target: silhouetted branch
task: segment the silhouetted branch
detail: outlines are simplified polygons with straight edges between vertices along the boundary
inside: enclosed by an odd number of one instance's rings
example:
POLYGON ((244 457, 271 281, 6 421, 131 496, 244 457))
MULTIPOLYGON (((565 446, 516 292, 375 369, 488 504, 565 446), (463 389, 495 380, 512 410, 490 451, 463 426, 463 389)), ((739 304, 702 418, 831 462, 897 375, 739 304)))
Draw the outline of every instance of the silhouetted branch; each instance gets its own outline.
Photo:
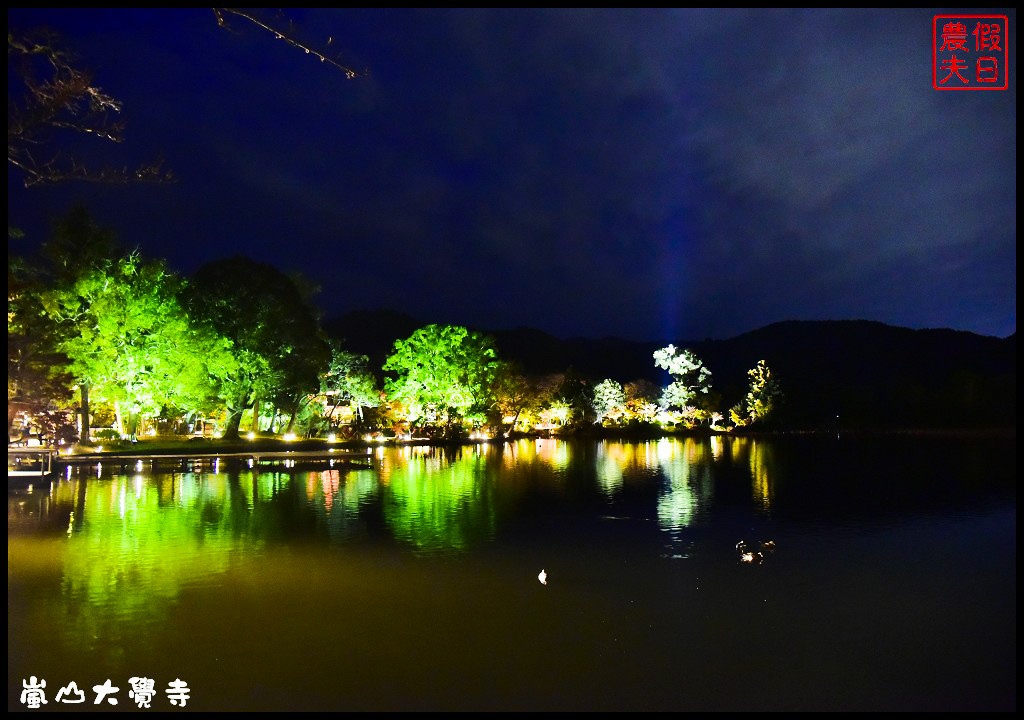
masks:
POLYGON ((24 88, 9 87, 8 116, 8 162, 24 173, 26 186, 71 180, 102 182, 164 182, 173 180, 171 173, 161 170, 160 160, 130 171, 127 167, 119 169, 90 170, 72 158, 64 159, 60 150, 51 149, 56 143, 53 131, 67 131, 88 135, 116 143, 123 142, 123 123, 112 118, 112 113, 121 112, 121 103, 93 85, 91 75, 76 68, 70 55, 59 48, 53 35, 42 35, 38 39, 20 36, 8 32, 8 62, 14 76, 21 78, 24 88), (48 156, 45 160, 37 159, 39 153, 48 156))
MULTIPOLYGON (((342 71, 349 80, 364 75, 366 71, 358 72, 297 39, 290 22, 287 31, 259 18, 248 10, 236 8, 212 8, 218 24, 221 28, 230 29, 224 15, 229 14, 242 18, 271 33, 277 38, 317 58, 322 62, 328 63, 342 71)), ((333 41, 333 37, 329 37, 327 43, 328 47, 333 41)))

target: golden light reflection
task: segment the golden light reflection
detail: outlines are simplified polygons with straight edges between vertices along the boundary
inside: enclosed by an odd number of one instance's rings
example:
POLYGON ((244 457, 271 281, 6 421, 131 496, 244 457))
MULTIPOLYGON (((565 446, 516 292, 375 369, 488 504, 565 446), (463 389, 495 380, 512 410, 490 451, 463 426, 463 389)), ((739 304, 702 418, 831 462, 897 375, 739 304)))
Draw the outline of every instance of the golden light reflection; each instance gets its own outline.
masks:
POLYGON ((749 442, 749 438, 743 437, 734 437, 730 439, 730 456, 733 463, 738 464, 742 461, 742 456, 749 442))
POLYGON ((773 444, 766 442, 744 437, 735 437, 730 439, 732 461, 738 466, 747 465, 750 471, 752 500, 765 512, 770 512, 773 503, 775 492, 775 462, 773 444))
POLYGON ((710 438, 710 443, 712 455, 715 460, 717 460, 721 458, 723 450, 723 440, 717 436, 713 435, 710 438))
POLYGON ((752 481, 753 499, 766 511, 770 511, 774 495, 773 474, 774 464, 773 449, 769 443, 753 441, 749 458, 752 481))
MULTIPOLYGON (((557 438, 535 438, 533 439, 521 439, 495 447, 493 452, 500 455, 501 464, 505 470, 512 470, 533 464, 538 464, 554 470, 558 473, 566 468, 572 461, 572 451, 568 442, 557 438)), ((492 452, 490 445, 480 445, 479 449, 482 454, 488 454, 492 452)))
POLYGON ((528 453, 532 453, 532 445, 531 441, 521 439, 514 442, 507 443, 502 447, 501 460, 503 468, 507 470, 511 470, 515 468, 520 458, 526 457, 528 453))
POLYGON ((656 458, 655 443, 644 443, 609 441, 602 441, 597 447, 596 470, 598 482, 605 494, 610 496, 615 494, 621 487, 627 475, 652 467, 652 458, 656 458))
POLYGON ((623 461, 608 449, 607 443, 602 443, 598 446, 596 462, 596 470, 598 482, 604 493, 610 496, 615 494, 623 483, 623 461))
POLYGON ((535 442, 535 453, 536 457, 557 470, 563 469, 569 464, 571 455, 568 443, 566 441, 556 438, 538 438, 535 442))

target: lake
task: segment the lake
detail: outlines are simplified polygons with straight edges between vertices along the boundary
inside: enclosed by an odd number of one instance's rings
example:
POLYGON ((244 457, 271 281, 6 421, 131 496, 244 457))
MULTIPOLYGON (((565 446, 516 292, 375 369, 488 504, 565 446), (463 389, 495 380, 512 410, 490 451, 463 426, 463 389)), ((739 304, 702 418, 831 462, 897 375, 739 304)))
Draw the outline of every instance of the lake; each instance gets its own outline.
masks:
POLYGON ((187 709, 242 710, 539 710, 1014 710, 1016 706, 1016 436, 804 436, 658 440, 646 442, 534 440, 456 448, 376 448, 370 469, 196 464, 163 471, 81 466, 44 485, 8 492, 8 707, 19 710, 23 679, 45 678, 49 710, 59 689, 74 680, 93 708, 92 686, 112 680, 121 709, 135 709, 128 682, 133 677, 155 678, 154 709, 172 709, 163 689, 178 678, 191 689, 187 709), (771 540, 775 549, 744 563, 736 546, 771 540))

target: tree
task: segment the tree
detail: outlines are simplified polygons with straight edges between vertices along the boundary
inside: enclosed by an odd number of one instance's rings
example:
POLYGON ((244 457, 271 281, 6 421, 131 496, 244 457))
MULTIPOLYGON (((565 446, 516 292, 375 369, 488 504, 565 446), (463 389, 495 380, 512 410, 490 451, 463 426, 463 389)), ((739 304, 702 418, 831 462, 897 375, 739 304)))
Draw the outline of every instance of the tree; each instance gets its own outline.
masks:
POLYGON ((57 325, 43 313, 41 298, 44 287, 40 269, 19 258, 9 256, 8 275, 8 430, 10 438, 17 413, 23 413, 34 418, 51 417, 55 420, 63 414, 59 409, 68 405, 72 397, 73 376, 67 370, 69 359, 58 350, 59 337, 57 325))
POLYGON ((11 414, 12 403, 28 401, 36 411, 66 402, 71 385, 77 385, 80 393, 81 442, 89 444, 90 424, 89 383, 67 371, 70 361, 61 348, 61 342, 79 333, 74 320, 61 314, 48 313, 44 306, 46 301, 53 303, 64 294, 72 294, 77 283, 88 273, 107 270, 120 254, 111 231, 97 227, 84 206, 78 205, 55 222, 52 237, 42 245, 41 263, 28 263, 21 259, 9 257, 9 424, 13 418, 11 414))
POLYGON ((214 389, 215 380, 231 373, 236 364, 230 352, 230 343, 224 338, 191 324, 179 301, 180 282, 161 262, 143 262, 136 253, 119 258, 107 267, 96 267, 81 275, 73 284, 56 288, 44 296, 44 311, 69 331, 58 345, 70 360, 69 371, 99 397, 115 405, 119 426, 134 436, 140 414, 156 415, 166 405, 185 407, 203 404, 214 389))
MULTIPOLYGON (((64 150, 76 135, 120 144, 124 139, 124 123, 117 119, 123 104, 95 84, 91 73, 78 67, 77 60, 64 48, 56 34, 47 31, 23 32, 8 29, 8 163, 22 172, 25 186, 74 180, 97 182, 166 182, 175 180, 172 172, 163 170, 159 160, 135 168, 87 167, 64 150)), ((333 36, 329 36, 323 51, 302 40, 295 24, 279 13, 275 18, 265 17, 263 11, 237 8, 212 8, 218 26, 232 30, 229 16, 253 24, 308 55, 339 70, 350 80, 364 74, 344 65, 332 50, 333 36)))
POLYGON ((312 418, 316 413, 313 406, 320 380, 329 369, 331 357, 330 344, 320 325, 320 312, 313 299, 320 291, 320 287, 298 271, 291 271, 287 276, 305 309, 304 317, 312 320, 310 343, 303 349, 308 355, 304 362, 288 361, 287 370, 296 371, 279 373, 280 381, 275 391, 271 391, 271 398, 275 405, 290 415, 285 431, 292 433, 297 420, 309 430, 312 424, 312 418))
POLYGON ((748 371, 750 382, 749 389, 744 401, 735 406, 730 412, 733 421, 738 425, 744 425, 767 420, 772 414, 782 395, 777 381, 772 374, 765 360, 759 360, 755 367, 748 371))
POLYGON ((641 379, 627 383, 624 387, 624 391, 626 398, 626 410, 633 418, 642 422, 653 422, 657 414, 660 391, 654 384, 649 381, 641 379))
POLYGON ((76 67, 74 60, 52 33, 32 36, 8 30, 9 95, 8 100, 8 163, 22 172, 25 186, 71 180, 102 182, 157 182, 173 180, 172 174, 162 170, 159 161, 132 169, 88 168, 71 156, 65 156, 60 149, 74 135, 118 143, 124 140, 124 125, 114 117, 122 110, 122 104, 94 84, 91 74, 76 67))
POLYGON ((464 415, 472 409, 483 410, 498 367, 496 353, 491 338, 459 326, 429 325, 414 332, 408 339, 395 341, 393 352, 384 363, 383 370, 397 373, 397 377, 388 381, 386 391, 389 397, 405 404, 411 421, 426 421, 428 425, 444 417, 449 427, 456 418, 464 415))
POLYGON ((625 408, 626 398, 622 385, 614 380, 607 379, 594 386, 592 406, 597 416, 597 422, 601 424, 608 415, 617 413, 621 415, 625 408))
POLYGON ((372 408, 380 405, 380 392, 375 379, 368 369, 368 358, 364 355, 360 355, 343 350, 337 342, 331 341, 331 360, 329 370, 322 376, 320 392, 327 397, 327 416, 331 417, 336 409, 344 403, 348 403, 354 410, 359 420, 363 421, 363 408, 372 408))
POLYGON ((518 364, 510 362, 501 362, 497 368, 493 391, 495 406, 499 416, 496 423, 505 434, 504 418, 511 417, 512 419, 508 426, 508 432, 513 432, 522 414, 539 407, 539 389, 536 384, 522 372, 518 364))
POLYGON ((560 424, 565 424, 570 414, 570 406, 560 398, 560 392, 565 382, 566 377, 565 373, 556 373, 532 379, 531 383, 533 394, 531 403, 528 409, 532 421, 548 424, 554 424, 555 419, 560 424))
POLYGON ((68 286, 90 271, 97 269, 106 269, 119 257, 125 255, 124 249, 119 246, 112 230, 97 225, 84 205, 79 204, 73 207, 55 222, 52 235, 42 246, 43 265, 42 270, 46 283, 53 287, 68 286))
POLYGON ((316 393, 320 385, 320 377, 329 369, 330 349, 320 329, 315 315, 292 280, 273 267, 239 256, 207 263, 195 273, 186 295, 186 306, 191 316, 202 326, 230 341, 236 365, 231 371, 219 377, 217 392, 229 411, 224 436, 237 439, 242 413, 261 398, 291 405, 292 421, 297 414, 303 397, 316 393))
POLYGON ((561 381, 554 394, 551 405, 553 409, 557 406, 565 411, 559 415, 563 416, 563 422, 567 423, 584 424, 593 420, 592 390, 588 381, 577 372, 574 368, 570 367, 561 377, 561 381))
POLYGON ((729 413, 732 422, 737 426, 744 426, 749 424, 749 417, 747 414, 744 401, 742 400, 730 408, 729 413))
POLYGON ((655 366, 666 370, 672 375, 673 381, 664 389, 659 404, 662 410, 678 409, 686 413, 691 409, 694 413, 699 410, 707 410, 711 400, 711 373, 691 350, 683 350, 681 353, 671 344, 654 352, 655 366))

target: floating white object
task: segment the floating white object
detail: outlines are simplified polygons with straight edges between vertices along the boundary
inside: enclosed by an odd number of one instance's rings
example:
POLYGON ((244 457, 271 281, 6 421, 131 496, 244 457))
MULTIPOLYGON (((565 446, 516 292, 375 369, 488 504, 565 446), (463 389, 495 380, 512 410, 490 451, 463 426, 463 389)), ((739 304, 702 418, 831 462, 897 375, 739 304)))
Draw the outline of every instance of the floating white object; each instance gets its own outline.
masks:
POLYGON ((543 568, 538 575, 538 579, 541 584, 546 585, 547 583, 547 576, 546 572, 543 568))

